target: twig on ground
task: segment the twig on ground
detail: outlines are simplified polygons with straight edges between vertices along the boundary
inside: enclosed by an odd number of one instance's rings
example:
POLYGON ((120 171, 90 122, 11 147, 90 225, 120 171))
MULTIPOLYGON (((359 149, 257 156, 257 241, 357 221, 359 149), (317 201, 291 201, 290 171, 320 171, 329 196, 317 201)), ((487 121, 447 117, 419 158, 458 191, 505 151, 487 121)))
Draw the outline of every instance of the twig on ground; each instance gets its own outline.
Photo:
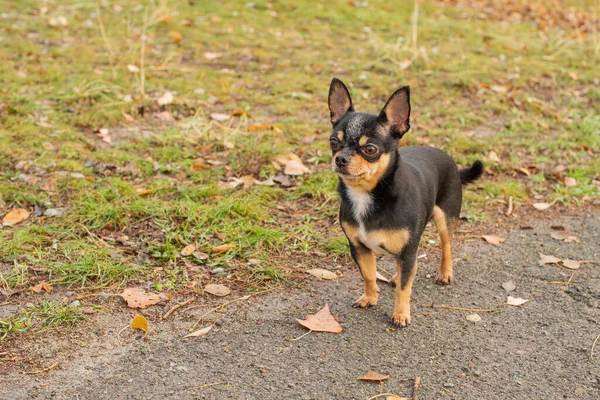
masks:
POLYGON ((566 282, 560 281, 554 281, 548 282, 548 284, 565 285, 567 286, 571 284, 574 276, 575 275, 575 271, 572 271, 570 278, 566 282))
POLYGON ((510 196, 508 200, 508 208, 505 214, 507 217, 511 215, 513 211, 513 196, 510 196))
POLYGON ((420 386, 421 382, 421 378, 420 376, 416 376, 414 379, 413 391, 412 400, 418 400, 418 390, 420 386))
POLYGON ((595 339, 592 345, 590 352, 590 357, 589 357, 591 362, 595 361, 594 360, 594 350, 597 343, 600 338, 600 334, 598 334, 595 339))
POLYGON ((89 294, 77 296, 72 299, 77 300, 79 300, 90 297, 107 296, 113 296, 111 297, 117 296, 121 296, 121 294, 107 293, 91 293, 93 294, 89 294))
POLYGON ((369 398, 368 400, 370 400, 386 396, 387 398, 387 396, 400 397, 392 393, 382 393, 377 395, 376 395, 369 398))
POLYGON ((440 309, 448 309, 460 311, 482 312, 494 312, 498 311, 502 309, 501 306, 506 305, 504 304, 505 303, 501 304, 496 308, 492 309, 476 309, 460 307, 457 307, 445 305, 427 304, 422 304, 423 307, 435 308, 440 309))
POLYGON ((190 303, 195 300, 195 297, 193 297, 183 302, 179 303, 174 306, 168 311, 165 313, 161 319, 165 319, 169 317, 173 312, 182 307, 190 303))
POLYGON ((22 371, 21 374, 33 375, 38 374, 39 374, 50 371, 51 370, 58 366, 59 363, 57 362, 50 366, 42 369, 41 370, 31 371, 22 371))
POLYGON ((186 390, 198 390, 214 386, 219 385, 225 384, 225 382, 214 382, 216 383, 211 383, 198 386, 189 388, 186 390))
POLYGON ((309 330, 309 331, 296 338, 286 338, 286 341, 291 342, 299 340, 306 336, 312 332, 312 330, 309 330))
POLYGON ((199 324, 203 321, 205 317, 214 312, 216 312, 222 309, 231 304, 239 301, 246 300, 253 296, 252 293, 251 295, 247 295, 230 301, 222 304, 208 311, 201 316, 196 322, 190 330, 190 332, 194 331, 198 324, 199 324))

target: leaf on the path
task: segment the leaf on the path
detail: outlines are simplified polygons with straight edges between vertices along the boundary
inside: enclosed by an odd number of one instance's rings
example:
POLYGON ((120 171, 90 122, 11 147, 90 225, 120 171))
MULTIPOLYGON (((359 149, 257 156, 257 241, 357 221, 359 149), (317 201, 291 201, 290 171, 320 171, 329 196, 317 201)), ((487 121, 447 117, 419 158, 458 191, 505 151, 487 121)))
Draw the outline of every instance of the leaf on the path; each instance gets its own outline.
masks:
POLYGON ((551 237, 556 240, 560 241, 564 241, 568 236, 568 230, 566 227, 565 229, 551 232, 551 237))
POLYGON ((579 261, 575 260, 568 259, 564 259, 561 261, 561 265, 565 267, 565 268, 572 269, 572 270, 579 269, 581 264, 579 261))
POLYGON ((483 235, 482 238, 489 244, 498 245, 504 242, 505 240, 505 238, 493 235, 483 235))
POLYGON ((331 280, 339 278, 339 276, 335 273, 329 270, 316 268, 316 269, 307 270, 306 272, 320 279, 331 280))
POLYGON ((564 241, 566 243, 574 242, 579 243, 581 243, 581 241, 579 237, 575 236, 567 236, 564 241))
POLYGON ((52 286, 44 281, 41 281, 40 283, 34 286, 31 286, 29 289, 34 292, 37 293, 41 293, 42 290, 48 293, 51 293, 52 291, 52 286))
POLYGON ((471 314, 468 314, 466 317, 467 320, 473 322, 480 322, 481 320, 481 318, 479 314, 475 313, 471 314))
POLYGON ((374 371, 369 371, 359 377, 359 379, 365 381, 380 382, 389 379, 389 375, 386 375, 378 373, 374 371))
POLYGON ((224 244, 222 245, 217 246, 213 248, 212 247, 212 252, 215 253, 219 254, 221 253, 225 253, 232 249, 236 247, 236 245, 234 244, 224 244))
POLYGON ((529 301, 529 299, 525 299, 517 297, 509 296, 507 297, 507 301, 506 303, 507 305, 518 306, 522 305, 529 301))
POLYGON ((514 281, 510 280, 510 281, 503 282, 501 286, 507 293, 515 290, 516 289, 516 285, 514 281))
POLYGON ((184 336, 185 338, 192 337, 200 337, 205 335, 212 329, 212 325, 206 327, 195 331, 184 336))
POLYGON ((218 122, 224 122, 229 120, 232 118, 230 114, 218 113, 210 113, 210 118, 218 122))
POLYGON ((570 177, 566 177, 564 181, 564 182, 567 187, 573 187, 577 186, 577 182, 574 178, 570 177))
POLYGON ((181 251, 181 255, 184 256, 188 256, 192 254, 196 250, 196 246, 193 244, 192 244, 185 246, 181 251))
POLYGON ((168 91, 167 91, 157 100, 158 104, 162 106, 167 105, 172 103, 174 99, 172 92, 168 91))
POLYGON ((221 297, 229 295, 231 291, 230 290, 227 286, 222 285, 218 284, 209 284, 204 287, 204 291, 207 293, 217 296, 221 297))
POLYGON ((148 334, 149 326, 147 319, 142 315, 138 315, 131 321, 130 326, 135 329, 141 329, 146 333, 144 334, 148 334))
POLYGON ((384 282, 389 283, 390 281, 391 280, 381 274, 377 271, 376 274, 376 279, 384 282))
POLYGON ((139 308, 144 308, 158 303, 163 300, 167 300, 168 298, 166 295, 162 294, 146 293, 144 289, 138 288, 127 288, 120 295, 127 303, 128 307, 136 309, 139 308))
POLYGON ((561 261, 559 258, 549 255, 545 255, 540 253, 540 258, 538 262, 540 265, 551 264, 557 264, 561 261))
POLYGON ((541 202, 539 203, 533 203, 533 207, 538 210, 541 211, 547 210, 547 209, 551 207, 551 203, 541 202))
POLYGON ((5 215, 2 221, 4 226, 11 226, 21 222, 25 220, 29 217, 31 213, 27 209, 19 208, 11 211, 5 215))
POLYGON ((342 328, 330 312, 328 304, 327 304, 320 311, 313 315, 307 315, 306 319, 304 320, 297 319, 298 323, 310 330, 324 332, 338 333, 342 332, 342 328))

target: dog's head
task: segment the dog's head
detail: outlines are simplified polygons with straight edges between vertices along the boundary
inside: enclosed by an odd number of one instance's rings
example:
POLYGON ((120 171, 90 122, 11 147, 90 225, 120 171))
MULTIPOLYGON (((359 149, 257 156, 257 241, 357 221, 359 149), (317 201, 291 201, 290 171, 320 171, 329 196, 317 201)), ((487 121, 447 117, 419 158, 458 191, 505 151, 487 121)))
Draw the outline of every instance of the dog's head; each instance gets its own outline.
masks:
POLYGON ((339 175, 346 185, 370 192, 387 170, 400 139, 410 128, 409 120, 410 112, 410 94, 409 87, 405 86, 394 92, 378 115, 354 111, 351 97, 346 85, 335 77, 330 86, 328 101, 333 132, 330 137, 330 145, 333 157, 332 165, 333 171, 339 175))

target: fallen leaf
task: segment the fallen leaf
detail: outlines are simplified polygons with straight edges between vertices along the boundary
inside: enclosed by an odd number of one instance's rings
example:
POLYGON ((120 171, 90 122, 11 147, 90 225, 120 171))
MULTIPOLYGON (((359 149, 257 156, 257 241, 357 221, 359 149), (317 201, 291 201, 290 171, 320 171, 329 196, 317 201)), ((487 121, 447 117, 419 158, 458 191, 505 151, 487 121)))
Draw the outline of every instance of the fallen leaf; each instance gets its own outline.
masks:
POLYGON ((206 327, 195 331, 184 336, 185 338, 192 337, 200 337, 205 335, 212 329, 212 325, 206 327))
POLYGON ((378 373, 374 371, 368 371, 360 377, 358 378, 361 380, 365 381, 380 382, 388 379, 390 375, 386 375, 378 373))
POLYGON ((530 176, 530 171, 528 169, 521 167, 522 168, 517 168, 516 171, 520 172, 527 176, 530 176))
POLYGON ((293 185, 291 181, 287 175, 283 174, 277 174, 276 176, 272 178, 274 182, 278 183, 284 188, 290 187, 293 185))
POLYGON ((549 255, 545 255, 540 253, 540 258, 538 262, 540 265, 551 264, 557 264, 561 261, 559 258, 549 255))
POLYGON ((466 317, 467 320, 473 322, 480 322, 481 320, 481 318, 479 314, 475 313, 471 314, 468 314, 466 317))
POLYGON ((203 158, 199 158, 193 161, 191 169, 194 171, 200 171, 209 170, 211 169, 210 165, 207 164, 203 158))
POLYGON ((209 52, 205 52, 204 55, 205 58, 209 60, 213 60, 221 57, 224 55, 221 53, 209 52))
POLYGON ((390 281, 391 280, 382 275, 377 271, 376 274, 376 279, 384 282, 389 283, 390 281))
POLYGON ((135 329, 140 329, 144 331, 145 333, 145 337, 148 333, 149 329, 149 325, 147 319, 142 315, 138 315, 131 321, 130 326, 135 329))
POLYGON ((508 87, 497 85, 491 85, 490 88, 494 91, 498 93, 504 93, 508 92, 508 87))
POLYGON ((220 122, 224 122, 229 120, 232 118, 230 114, 218 113, 210 113, 210 118, 216 121, 220 122))
POLYGON ((565 230, 555 231, 551 232, 551 237, 556 240, 560 241, 564 241, 568 236, 568 229, 563 229, 565 230))
POLYGON ((153 115, 157 118, 162 121, 167 122, 174 122, 175 119, 174 118, 170 112, 166 111, 161 111, 163 112, 156 113, 153 115))
POLYGON ((579 237, 575 236, 567 236, 564 241, 566 243, 574 242, 579 243, 581 243, 581 241, 579 237))
POLYGON ((212 252, 215 253, 219 254, 221 253, 225 253, 232 249, 236 247, 236 245, 234 244, 224 244, 222 245, 217 246, 213 248, 212 247, 212 252))
POLYGON ((251 175, 245 175, 240 178, 243 183, 243 188, 246 189, 250 189, 254 183, 254 177, 251 175))
POLYGON ((195 257, 200 260, 204 260, 209 258, 209 255, 205 253, 201 252, 195 252, 193 253, 194 257, 195 257))
POLYGON ((152 193, 152 190, 150 189, 148 189, 141 187, 137 188, 136 189, 136 193, 141 196, 145 196, 152 193))
POLYGON ((188 256, 192 254, 196 250, 196 246, 194 244, 190 244, 190 245, 184 247, 181 251, 181 255, 184 256, 188 256))
POLYGON ((567 259, 563 259, 562 261, 561 259, 561 264, 566 268, 574 270, 580 268, 580 262, 576 260, 567 259))
POLYGON ((50 285, 44 281, 41 281, 40 283, 36 285, 29 288, 32 291, 36 293, 41 293, 42 289, 43 290, 48 293, 52 293, 52 289, 51 285, 50 285))
POLYGON ((387 395, 385 399, 388 400, 414 400, 411 398, 407 398, 392 394, 391 395, 387 395))
POLYGON ((179 32, 175 31, 170 31, 169 34, 170 38, 176 43, 180 43, 182 40, 182 36, 179 32))
POLYGON ((342 328, 330 312, 328 304, 326 304, 320 311, 313 315, 307 315, 306 319, 304 320, 297 319, 297 322, 310 330, 323 332, 327 332, 338 333, 342 332, 342 328))
POLYGON ((31 213, 27 209, 19 208, 11 211, 5 215, 2 221, 4 226, 11 226, 21 222, 25 220, 29 217, 31 213))
POLYGON ((284 173, 287 175, 297 176, 309 173, 309 171, 307 167, 303 165, 304 164, 300 161, 292 160, 285 166, 284 173))
POLYGON ((496 162, 500 162, 500 159, 498 155, 495 151, 490 151, 488 154, 488 159, 491 161, 496 162))
POLYGON ((516 297, 508 296, 507 299, 506 305, 518 306, 522 305, 529 301, 528 299, 524 299, 516 297))
POLYGON ((146 293, 144 289, 138 288, 127 288, 120 295, 123 299, 127 301, 128 307, 136 309, 139 308, 144 308, 148 306, 156 304, 163 300, 167 300, 169 298, 163 294, 146 293))
POLYGON ((217 296, 222 297, 229 295, 231 291, 230 290, 227 286, 222 285, 218 284, 209 284, 204 287, 204 291, 207 293, 217 296))
POLYGON ((516 289, 516 285, 514 281, 510 280, 510 281, 503 282, 501 286, 506 292, 510 292, 515 290, 516 289))
POLYGON ((564 181, 564 182, 567 187, 575 187, 577 185, 577 181, 574 178, 570 177, 566 177, 564 181))
POLYGON ((157 101, 159 105, 164 106, 162 105, 167 105, 172 103, 174 99, 173 95, 170 91, 166 91, 157 101))
POLYGON ((251 125, 245 128, 246 131, 269 130, 276 130, 276 129, 273 125, 267 124, 258 124, 256 125, 251 125))
POLYGON ((551 205, 550 203, 542 202, 540 203, 533 203, 533 207, 538 210, 541 211, 543 211, 551 207, 551 205))
POLYGON ((489 244, 498 245, 504 242, 505 240, 506 239, 498 236, 490 235, 483 235, 482 238, 489 244))
POLYGON ((325 269, 320 269, 316 268, 318 269, 312 269, 305 271, 308 273, 320 279, 331 280, 339 278, 339 276, 333 272, 325 269))
POLYGON ((105 128, 101 128, 103 129, 99 129, 98 136, 101 137, 102 141, 103 141, 109 144, 112 144, 112 141, 109 130, 105 128))

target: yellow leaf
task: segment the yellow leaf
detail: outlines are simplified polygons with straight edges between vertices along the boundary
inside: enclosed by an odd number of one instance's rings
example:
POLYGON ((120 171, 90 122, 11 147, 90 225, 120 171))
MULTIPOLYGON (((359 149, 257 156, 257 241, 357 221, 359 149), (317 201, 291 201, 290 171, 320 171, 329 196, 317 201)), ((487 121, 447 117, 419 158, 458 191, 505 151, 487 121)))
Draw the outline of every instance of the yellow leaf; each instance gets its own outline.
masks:
POLYGON ((4 217, 2 221, 3 221, 3 225, 7 226, 11 226, 21 222, 28 218, 30 216, 30 212, 25 209, 21 208, 10 211, 8 214, 7 213, 4 217))
POLYGON ((140 329, 144 331, 145 333, 144 337, 148 334, 149 326, 147 319, 142 315, 137 315, 132 321, 130 325, 132 328, 136 329, 140 329))

